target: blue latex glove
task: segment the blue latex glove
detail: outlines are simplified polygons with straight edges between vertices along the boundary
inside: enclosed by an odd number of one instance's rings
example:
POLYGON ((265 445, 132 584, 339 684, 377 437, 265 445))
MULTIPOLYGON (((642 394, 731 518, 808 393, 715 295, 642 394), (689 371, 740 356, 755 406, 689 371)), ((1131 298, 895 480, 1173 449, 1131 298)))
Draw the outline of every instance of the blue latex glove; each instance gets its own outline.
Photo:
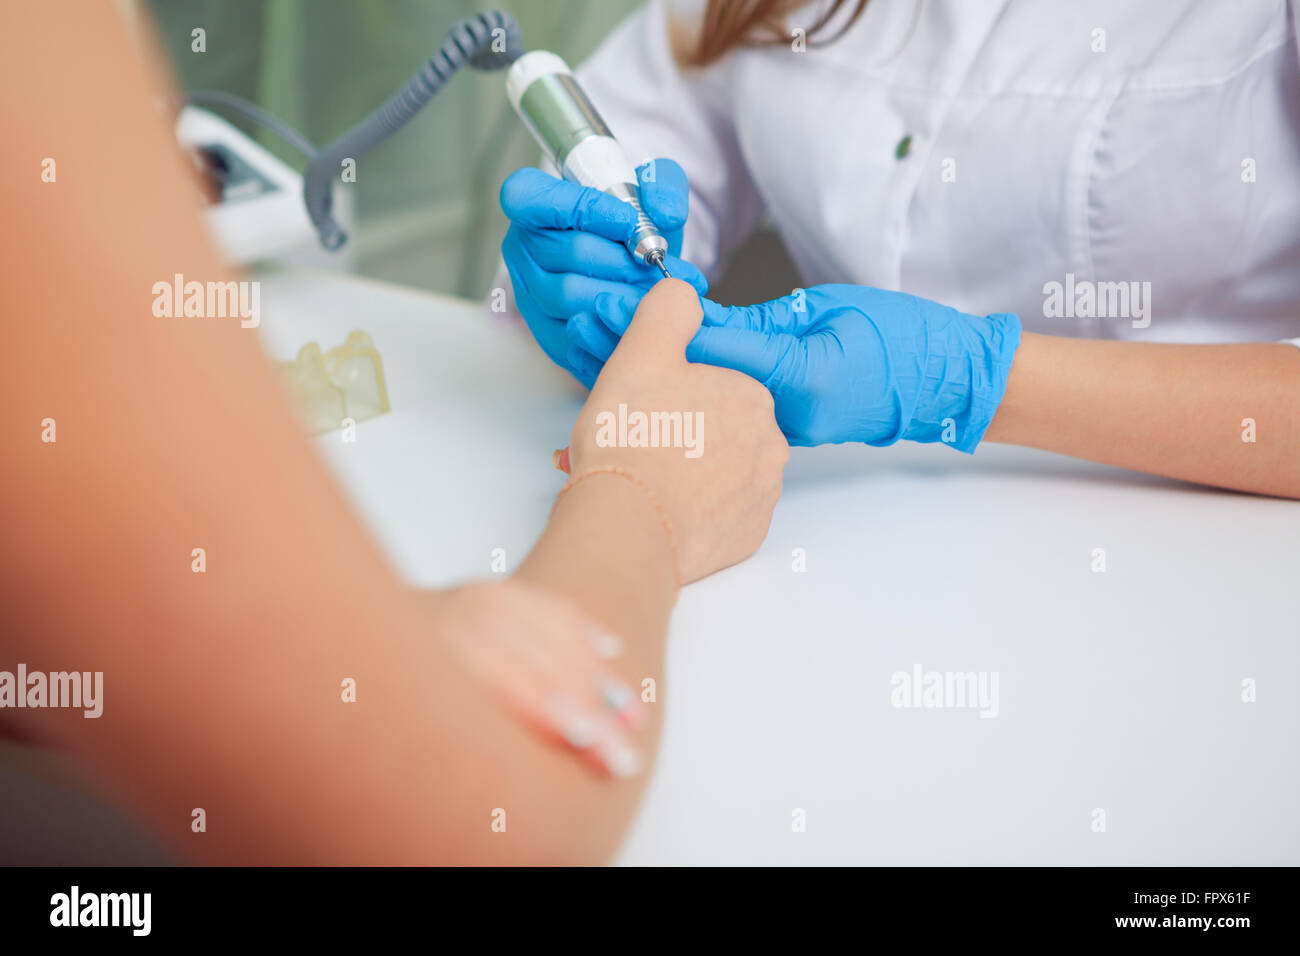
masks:
MULTIPOLYGON (((942 441, 968 453, 979 444, 1002 399, 1022 328, 1017 316, 1009 313, 978 317, 907 294, 854 285, 823 285, 751 307, 724 307, 704 299, 704 325, 687 348, 687 359, 743 371, 767 386, 774 398, 777 421, 793 446, 855 441, 880 446, 906 439, 921 442, 942 441)), ((614 295, 600 295, 595 310, 613 335, 622 334, 637 303, 614 295)), ((582 342, 595 361, 607 358, 606 340, 592 336, 582 342)))
MULTIPOLYGON (((662 276, 655 267, 636 264, 622 242, 633 234, 637 215, 630 205, 591 188, 579 186, 530 167, 512 173, 501 186, 500 203, 511 224, 501 247, 519 308, 537 342, 551 359, 590 387, 603 364, 580 345, 591 342, 608 357, 618 339, 594 313, 594 300, 603 292, 635 302, 662 276)), ((672 160, 658 159, 637 168, 639 194, 643 209, 669 242, 668 270, 704 294, 708 285, 701 272, 678 257, 688 212, 688 183, 684 171, 672 160)))

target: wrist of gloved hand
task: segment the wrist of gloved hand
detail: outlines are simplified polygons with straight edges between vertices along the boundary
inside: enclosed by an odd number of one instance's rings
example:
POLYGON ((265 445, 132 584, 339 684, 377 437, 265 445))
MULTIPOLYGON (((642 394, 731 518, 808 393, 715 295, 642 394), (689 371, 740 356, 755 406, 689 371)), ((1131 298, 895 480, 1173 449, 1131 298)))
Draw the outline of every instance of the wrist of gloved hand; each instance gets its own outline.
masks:
POLYGON ((900 407, 900 426, 894 434, 867 443, 874 445, 889 445, 901 438, 922 443, 942 442, 966 453, 972 453, 982 440, 1004 396, 1010 371, 1023 329, 1017 315, 1006 312, 980 317, 957 312, 959 317, 944 329, 941 347, 929 350, 925 357, 924 370, 917 380, 921 385, 910 408, 900 407))

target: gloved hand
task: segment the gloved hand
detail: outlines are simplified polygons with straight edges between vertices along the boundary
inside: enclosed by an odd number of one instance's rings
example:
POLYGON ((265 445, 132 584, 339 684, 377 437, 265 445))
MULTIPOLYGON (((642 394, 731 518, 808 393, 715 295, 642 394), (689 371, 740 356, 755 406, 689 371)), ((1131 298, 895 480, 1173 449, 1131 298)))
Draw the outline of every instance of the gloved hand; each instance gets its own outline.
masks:
MULTIPOLYGON (((705 323, 687 348, 687 358, 744 372, 766 385, 774 396, 776 419, 792 446, 855 441, 880 446, 906 439, 921 442, 942 441, 968 453, 979 444, 1002 399, 1022 329, 1018 316, 1008 313, 978 317, 907 294, 854 285, 823 285, 751 307, 724 307, 704 299, 705 323)), ((611 333, 622 334, 636 305, 612 295, 599 295, 593 306, 611 333)), ((580 344, 597 362, 607 357, 603 338, 590 336, 580 344)))
MULTIPOLYGON (((537 342, 551 359, 590 387, 618 340, 594 313, 594 299, 603 292, 627 299, 634 310, 642 295, 662 277, 656 268, 636 263, 622 243, 633 234, 637 214, 632 206, 599 191, 564 181, 535 168, 523 168, 510 175, 501 186, 500 203, 511 225, 501 247, 518 306, 537 342), (600 342, 605 355, 597 362, 585 349, 573 347, 575 342, 600 342)), ((688 181, 682 168, 670 159, 656 159, 637 169, 639 196, 644 211, 670 243, 666 265, 672 275, 691 284, 703 296, 708 283, 696 268, 678 258, 688 211, 688 181)))

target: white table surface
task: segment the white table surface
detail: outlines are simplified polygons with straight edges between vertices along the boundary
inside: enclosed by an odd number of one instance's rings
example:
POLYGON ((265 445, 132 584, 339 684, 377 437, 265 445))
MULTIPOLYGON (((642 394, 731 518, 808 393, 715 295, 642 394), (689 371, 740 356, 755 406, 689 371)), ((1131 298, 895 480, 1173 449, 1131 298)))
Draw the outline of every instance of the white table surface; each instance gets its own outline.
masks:
MULTIPOLYGON (((673 618, 666 675, 658 687, 666 721, 658 767, 620 862, 648 864, 1298 864, 1300 855, 1300 503, 1215 491, 1028 450, 989 446, 968 457, 944 447, 901 445, 887 449, 846 446, 794 450, 768 540, 751 560, 685 590, 673 618), (998 672, 999 715, 987 720, 971 709, 902 709, 891 706, 891 675, 919 664, 927 670, 998 672), (1092 572, 1093 548, 1105 548, 1106 572, 1092 572), (1257 702, 1241 701, 1245 678, 1257 681, 1257 702), (806 553, 806 572, 792 571, 795 548, 806 553), (1093 832, 1094 808, 1105 810, 1105 832, 1093 832), (806 833, 791 828, 795 809, 806 813, 806 833)), ((370 332, 384 361, 392 412, 359 425, 355 444, 327 434, 316 444, 391 559, 412 584, 442 585, 489 573, 492 550, 503 547, 512 568, 535 541, 563 476, 551 469, 551 451, 565 443, 581 396, 526 337, 478 304, 328 273, 288 272, 264 277, 261 335, 269 355, 287 359, 310 339, 330 348, 355 327, 370 332)))

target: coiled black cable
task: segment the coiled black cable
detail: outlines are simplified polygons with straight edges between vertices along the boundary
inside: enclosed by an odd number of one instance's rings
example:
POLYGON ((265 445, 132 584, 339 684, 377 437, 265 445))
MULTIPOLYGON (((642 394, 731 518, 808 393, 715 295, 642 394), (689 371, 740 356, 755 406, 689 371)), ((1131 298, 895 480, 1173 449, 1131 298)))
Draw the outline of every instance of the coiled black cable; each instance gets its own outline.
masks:
POLYGON ((509 65, 523 53, 521 30, 513 17, 501 11, 490 11, 465 18, 453 26, 439 51, 378 109, 343 135, 316 152, 304 175, 304 199, 309 216, 324 246, 332 251, 340 248, 346 240, 346 234, 332 216, 332 183, 345 159, 354 159, 384 140, 406 124, 441 88, 456 70, 466 62, 480 70, 496 70, 509 65))

